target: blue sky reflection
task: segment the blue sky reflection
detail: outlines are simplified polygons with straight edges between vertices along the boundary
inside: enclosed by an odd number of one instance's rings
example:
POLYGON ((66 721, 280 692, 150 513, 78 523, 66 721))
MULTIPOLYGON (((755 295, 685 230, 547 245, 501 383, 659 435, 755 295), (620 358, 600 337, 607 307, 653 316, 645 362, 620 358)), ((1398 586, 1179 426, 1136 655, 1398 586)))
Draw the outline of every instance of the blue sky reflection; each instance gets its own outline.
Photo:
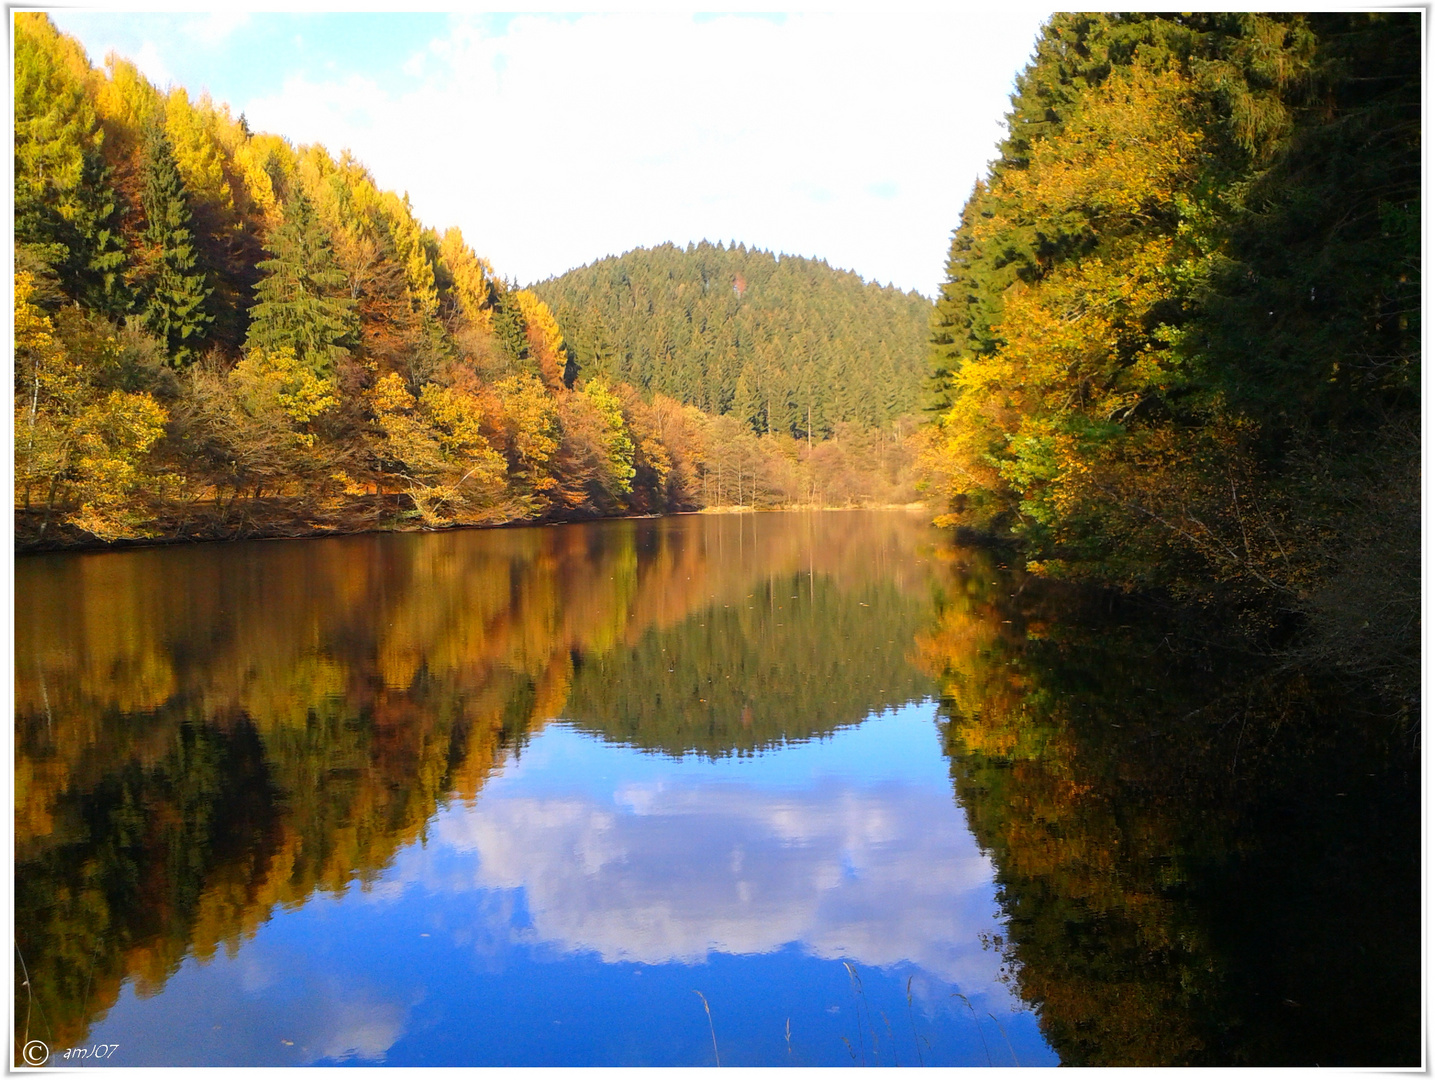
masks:
POLYGON ((129 986, 91 1040, 122 1044, 113 1063, 274 1065, 337 1062, 403 1064, 708 1064, 713 1048, 696 988, 709 999, 723 1064, 850 1064, 860 1041, 867 1061, 938 1064, 1055 1064, 1055 1058, 1001 979, 1001 954, 982 943, 1002 931, 987 858, 978 849, 956 804, 929 703, 878 716, 833 736, 745 758, 674 758, 603 742, 557 721, 539 733, 467 806, 457 801, 434 817, 425 842, 403 849, 373 888, 315 897, 298 910, 281 910, 235 953, 201 965, 190 958, 155 998, 140 1001, 129 986), (855 963, 861 993, 842 962, 855 963))

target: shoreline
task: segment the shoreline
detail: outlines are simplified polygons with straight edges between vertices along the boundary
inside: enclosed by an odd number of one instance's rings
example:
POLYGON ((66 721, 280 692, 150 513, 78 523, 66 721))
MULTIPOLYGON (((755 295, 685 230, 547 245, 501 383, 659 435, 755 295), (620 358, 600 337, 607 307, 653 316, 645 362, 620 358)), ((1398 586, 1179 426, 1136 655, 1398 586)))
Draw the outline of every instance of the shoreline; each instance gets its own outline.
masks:
POLYGON ((210 535, 198 530, 187 535, 178 534, 105 540, 57 525, 44 542, 23 543, 18 525, 26 512, 16 509, 14 557, 66 552, 85 553, 136 549, 256 541, 302 540, 361 535, 427 533, 548 526, 630 520, 646 520, 695 515, 730 515, 791 512, 897 511, 933 513, 931 507, 922 501, 906 503, 878 503, 836 506, 809 503, 772 506, 729 505, 656 513, 527 518, 480 523, 466 523, 434 527, 372 524, 359 527, 332 526, 276 521, 245 531, 242 524, 227 535, 218 534, 224 527, 216 525, 210 535))

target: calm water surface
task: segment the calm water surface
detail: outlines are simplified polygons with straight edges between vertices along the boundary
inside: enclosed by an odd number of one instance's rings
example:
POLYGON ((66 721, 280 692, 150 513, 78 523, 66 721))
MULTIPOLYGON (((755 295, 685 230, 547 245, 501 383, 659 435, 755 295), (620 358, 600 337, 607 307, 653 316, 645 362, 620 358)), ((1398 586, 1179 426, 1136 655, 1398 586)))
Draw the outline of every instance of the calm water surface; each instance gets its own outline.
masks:
POLYGON ((57 1065, 75 1048, 116 1047, 86 1064, 811 1065, 1409 1063, 1419 1057, 1419 782, 1408 731, 1336 684, 1182 644, 1180 636, 1022 576, 996 556, 959 549, 912 514, 877 512, 686 518, 496 531, 220 545, 20 559, 16 579, 16 940, 32 986, 16 985, 17 1035, 45 1040, 57 1065))

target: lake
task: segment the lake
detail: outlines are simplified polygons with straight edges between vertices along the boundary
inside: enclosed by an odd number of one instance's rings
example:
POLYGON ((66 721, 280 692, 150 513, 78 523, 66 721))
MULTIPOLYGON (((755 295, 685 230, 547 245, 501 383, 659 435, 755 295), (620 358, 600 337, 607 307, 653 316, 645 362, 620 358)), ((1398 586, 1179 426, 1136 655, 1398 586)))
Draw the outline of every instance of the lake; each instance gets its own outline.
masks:
POLYGON ((1204 643, 1175 617, 1028 577, 1001 553, 960 547, 916 513, 867 511, 692 516, 530 528, 223 544, 25 557, 16 564, 16 1042, 43 1041, 50 1065, 693 1065, 1418 1064, 1420 1053, 1420 779, 1414 734, 1339 677, 1204 643))

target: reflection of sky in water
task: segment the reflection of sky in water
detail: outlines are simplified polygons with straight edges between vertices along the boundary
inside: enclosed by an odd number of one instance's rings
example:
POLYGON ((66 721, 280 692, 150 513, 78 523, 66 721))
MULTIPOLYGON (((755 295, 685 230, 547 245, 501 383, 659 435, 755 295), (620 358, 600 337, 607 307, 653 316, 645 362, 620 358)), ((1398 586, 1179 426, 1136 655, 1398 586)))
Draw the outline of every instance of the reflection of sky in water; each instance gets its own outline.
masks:
POLYGON ((978 850, 957 807, 929 703, 879 717, 828 738, 750 757, 675 759, 604 743, 557 723, 540 733, 468 806, 456 802, 431 821, 426 843, 405 848, 371 890, 315 897, 298 910, 281 910, 231 957, 186 962, 155 999, 138 1000, 129 986, 90 1040, 121 1044, 113 1063, 293 1064, 340 1060, 397 1064, 707 1064, 713 1051, 698 989, 709 1001, 723 1064, 852 1064, 848 1047, 873 1059, 872 1030, 882 1062, 949 1064, 1056 1063, 1000 977, 1001 960, 981 939, 1000 930, 989 861, 978 850), (841 960, 856 964, 860 995, 841 960))

